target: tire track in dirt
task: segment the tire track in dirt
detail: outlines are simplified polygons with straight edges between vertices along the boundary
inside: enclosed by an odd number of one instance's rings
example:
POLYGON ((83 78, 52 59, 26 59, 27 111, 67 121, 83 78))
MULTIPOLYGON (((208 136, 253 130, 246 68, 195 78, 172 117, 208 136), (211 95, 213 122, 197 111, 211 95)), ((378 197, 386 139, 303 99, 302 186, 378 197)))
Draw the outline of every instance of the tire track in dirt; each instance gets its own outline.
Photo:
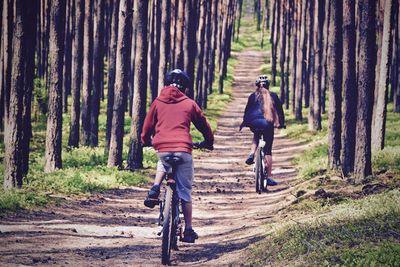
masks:
MULTIPOLYGON (((239 61, 234 70, 233 100, 219 120, 218 128, 215 134, 215 151, 205 152, 195 156, 195 177, 193 198, 194 212, 194 227, 201 238, 194 244, 180 243, 180 250, 172 253, 173 264, 182 265, 220 265, 237 264, 244 261, 243 251, 251 244, 261 239, 269 231, 262 224, 274 221, 274 216, 278 210, 293 200, 289 192, 291 183, 297 173, 289 161, 307 146, 290 140, 276 132, 273 150, 274 162, 274 178, 281 184, 270 189, 270 193, 256 194, 252 167, 245 165, 244 161, 248 154, 251 141, 251 132, 247 129, 238 132, 248 95, 254 90, 254 81, 260 73, 260 66, 264 63, 265 53, 248 51, 235 54, 239 61)), ((143 207, 143 201, 148 188, 130 188, 110 191, 81 200, 72 200, 60 206, 41 211, 20 213, 0 220, 0 265, 13 266, 19 265, 62 266, 160 266, 160 255, 161 239, 156 235, 160 228, 155 224, 159 212, 143 207)))

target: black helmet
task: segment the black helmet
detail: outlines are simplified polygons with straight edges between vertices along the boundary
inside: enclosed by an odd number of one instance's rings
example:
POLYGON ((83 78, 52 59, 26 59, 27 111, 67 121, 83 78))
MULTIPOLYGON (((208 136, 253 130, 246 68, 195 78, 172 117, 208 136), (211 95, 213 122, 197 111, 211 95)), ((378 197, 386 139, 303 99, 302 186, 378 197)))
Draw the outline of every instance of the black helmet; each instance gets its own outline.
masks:
POLYGON ((266 85, 263 87, 268 88, 269 88, 269 83, 270 83, 266 75, 261 75, 256 81, 256 83, 255 83, 258 88, 261 85, 266 85))
POLYGON ((181 90, 185 90, 183 89, 189 88, 190 84, 190 80, 188 75, 183 71, 179 69, 175 69, 167 73, 164 84, 167 85, 175 85, 181 90))

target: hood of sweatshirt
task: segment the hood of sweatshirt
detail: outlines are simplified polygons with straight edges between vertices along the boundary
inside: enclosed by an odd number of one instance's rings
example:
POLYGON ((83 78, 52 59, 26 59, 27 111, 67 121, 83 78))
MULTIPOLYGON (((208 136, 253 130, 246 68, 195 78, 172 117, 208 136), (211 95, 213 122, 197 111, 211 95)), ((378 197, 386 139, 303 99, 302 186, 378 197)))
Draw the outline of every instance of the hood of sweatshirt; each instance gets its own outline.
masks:
POLYGON ((176 87, 172 86, 167 86, 162 89, 161 94, 156 98, 160 101, 169 104, 177 103, 182 101, 186 99, 188 99, 188 97, 176 87))

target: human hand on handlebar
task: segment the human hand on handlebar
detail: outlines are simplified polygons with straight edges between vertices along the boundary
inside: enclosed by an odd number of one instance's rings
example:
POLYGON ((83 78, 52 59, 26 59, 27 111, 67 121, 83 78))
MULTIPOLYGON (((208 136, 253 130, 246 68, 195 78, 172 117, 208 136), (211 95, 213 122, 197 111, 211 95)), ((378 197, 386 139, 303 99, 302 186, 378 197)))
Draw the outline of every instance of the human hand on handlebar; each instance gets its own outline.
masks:
POLYGON ((203 140, 205 141, 197 142, 193 143, 193 147, 196 149, 203 149, 212 150, 214 149, 213 145, 214 144, 210 142, 203 140))

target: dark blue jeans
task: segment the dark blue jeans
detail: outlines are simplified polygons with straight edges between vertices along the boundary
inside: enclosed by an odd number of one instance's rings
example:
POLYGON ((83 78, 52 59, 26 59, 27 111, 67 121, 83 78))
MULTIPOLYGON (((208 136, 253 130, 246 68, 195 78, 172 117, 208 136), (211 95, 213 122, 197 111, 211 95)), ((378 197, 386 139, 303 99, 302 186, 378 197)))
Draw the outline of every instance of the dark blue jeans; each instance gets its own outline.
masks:
POLYGON ((250 129, 254 134, 253 139, 254 137, 254 141, 258 146, 258 142, 260 138, 260 135, 263 135, 263 139, 266 143, 263 150, 265 155, 272 155, 272 147, 274 136, 274 127, 273 123, 268 121, 265 119, 255 119, 257 120, 253 120, 250 124, 250 129))

